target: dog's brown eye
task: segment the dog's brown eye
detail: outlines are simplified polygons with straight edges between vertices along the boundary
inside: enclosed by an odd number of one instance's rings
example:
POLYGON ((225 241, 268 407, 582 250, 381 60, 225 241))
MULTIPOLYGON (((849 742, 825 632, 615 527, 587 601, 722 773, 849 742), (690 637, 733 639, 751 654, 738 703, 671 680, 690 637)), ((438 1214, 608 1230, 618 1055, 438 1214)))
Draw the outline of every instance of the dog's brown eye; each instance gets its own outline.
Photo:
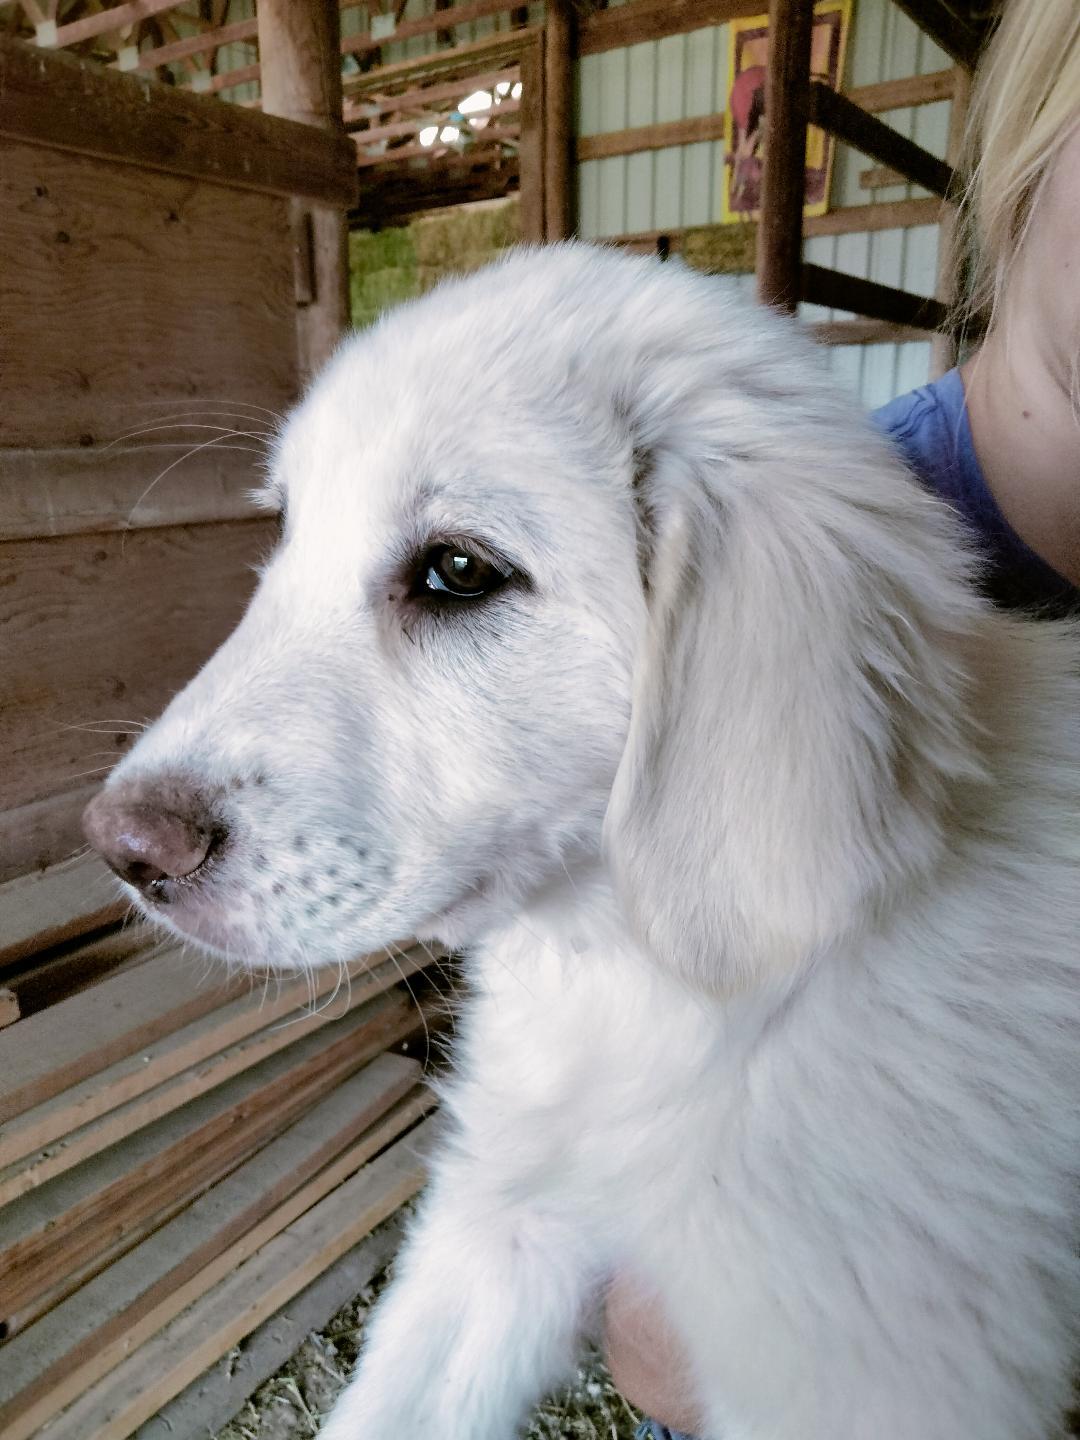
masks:
POLYGON ((473 599, 485 596, 501 586, 509 577, 509 571, 458 546, 444 545, 431 548, 422 562, 423 592, 432 595, 462 599, 473 599))

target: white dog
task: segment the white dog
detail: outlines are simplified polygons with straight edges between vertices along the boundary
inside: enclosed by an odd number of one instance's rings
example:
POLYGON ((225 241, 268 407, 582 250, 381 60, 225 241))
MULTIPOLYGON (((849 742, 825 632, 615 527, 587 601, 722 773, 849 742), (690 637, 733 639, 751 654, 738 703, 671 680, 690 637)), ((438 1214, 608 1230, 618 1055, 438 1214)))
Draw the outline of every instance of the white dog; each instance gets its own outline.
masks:
POLYGON ((995 613, 975 595, 956 526, 826 377, 823 356, 792 323, 730 299, 686 269, 568 245, 522 254, 406 306, 343 347, 279 436, 268 495, 287 509, 283 537, 240 628, 118 768, 88 816, 88 830, 152 915, 218 950, 300 966, 339 959, 413 933, 468 947, 472 987, 445 1105, 452 1117, 424 1203, 352 1383, 326 1426, 327 1440, 509 1440, 540 1393, 565 1379, 610 1277, 618 1272, 659 1297, 689 1358, 689 1388, 709 1440, 1045 1440, 1060 1432, 1076 1335, 1080 1056, 1080 650, 1071 630, 995 613))

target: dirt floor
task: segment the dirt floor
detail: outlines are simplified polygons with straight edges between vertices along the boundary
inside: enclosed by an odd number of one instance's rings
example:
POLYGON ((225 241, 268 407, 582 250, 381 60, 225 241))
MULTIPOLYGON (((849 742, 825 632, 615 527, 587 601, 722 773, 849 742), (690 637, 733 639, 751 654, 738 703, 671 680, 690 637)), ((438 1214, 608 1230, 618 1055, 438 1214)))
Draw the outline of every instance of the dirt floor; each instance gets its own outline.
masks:
MULTIPOLYGON (((309 1335, 300 1350, 277 1374, 263 1384, 230 1424, 217 1434, 214 1440, 299 1440, 317 1435, 321 1417, 326 1414, 351 1373, 360 1348, 366 1315, 390 1276, 386 1270, 356 1299, 338 1313, 323 1330, 309 1335)), ((582 1367, 567 1394, 554 1397, 538 1409, 527 1432, 527 1440, 632 1440, 638 1418, 613 1387, 598 1356, 594 1356, 582 1367)))

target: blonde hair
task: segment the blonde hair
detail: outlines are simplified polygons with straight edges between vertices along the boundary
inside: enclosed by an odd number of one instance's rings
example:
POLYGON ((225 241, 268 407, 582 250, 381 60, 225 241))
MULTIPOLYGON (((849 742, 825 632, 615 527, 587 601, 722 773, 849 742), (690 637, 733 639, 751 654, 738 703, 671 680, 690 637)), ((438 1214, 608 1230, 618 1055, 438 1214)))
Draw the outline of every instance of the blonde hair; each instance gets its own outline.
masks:
POLYGON ((969 317, 981 316, 989 324, 1001 306, 1009 271, 1019 251, 1045 181, 1074 124, 1080 119, 1080 3, 1076 0, 1007 0, 1001 22, 978 69, 969 113, 962 170, 971 176, 961 205, 958 252, 967 271, 965 308, 969 317))

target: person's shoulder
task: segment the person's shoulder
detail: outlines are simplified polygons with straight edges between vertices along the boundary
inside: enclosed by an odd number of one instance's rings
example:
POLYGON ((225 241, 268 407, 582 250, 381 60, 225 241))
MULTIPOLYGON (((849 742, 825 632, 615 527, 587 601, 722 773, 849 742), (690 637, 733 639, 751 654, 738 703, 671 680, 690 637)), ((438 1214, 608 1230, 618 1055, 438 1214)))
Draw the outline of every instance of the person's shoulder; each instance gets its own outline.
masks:
POLYGON ((897 447, 908 465, 926 486, 948 498, 953 498, 957 488, 978 488, 977 468, 967 418, 963 380, 958 370, 953 369, 938 379, 897 398, 874 412, 871 418, 877 426, 897 447))
POLYGON ((956 425, 964 417, 965 397, 963 384, 959 371, 954 368, 938 379, 894 399, 873 412, 871 418, 878 427, 903 447, 914 443, 922 449, 922 437, 929 437, 935 445, 940 444, 943 433, 955 432, 956 425))

